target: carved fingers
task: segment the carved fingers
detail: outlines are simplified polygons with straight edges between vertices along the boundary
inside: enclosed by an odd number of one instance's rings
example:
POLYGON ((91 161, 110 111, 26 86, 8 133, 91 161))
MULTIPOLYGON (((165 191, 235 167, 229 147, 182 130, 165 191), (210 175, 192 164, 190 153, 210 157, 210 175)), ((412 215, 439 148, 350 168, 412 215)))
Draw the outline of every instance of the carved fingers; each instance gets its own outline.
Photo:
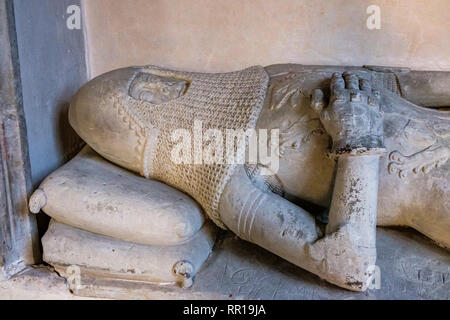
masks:
POLYGON ((325 106, 325 102, 324 95, 323 91, 320 89, 315 89, 311 97, 311 106, 316 112, 316 113, 320 114, 325 106))
POLYGON ((350 90, 359 90, 359 79, 357 75, 356 74, 348 73, 347 72, 343 74, 345 80, 346 88, 350 90))
POLYGON ((338 147, 343 152, 364 148, 368 149, 382 147, 382 137, 383 133, 382 118, 380 111, 380 105, 381 95, 379 91, 375 90, 369 80, 361 78, 356 73, 347 72, 343 73, 333 73, 330 84, 330 95, 329 104, 325 103, 324 94, 320 89, 315 90, 311 97, 311 106, 320 116, 321 121, 333 141, 333 148, 335 152, 338 147))
POLYGON ((381 94, 377 90, 372 88, 371 82, 366 79, 360 78, 355 74, 347 72, 342 74, 338 73, 334 73, 332 77, 330 86, 331 94, 330 102, 350 102, 359 103, 375 107, 379 110, 381 94))
POLYGON ((359 83, 360 87, 360 91, 361 90, 367 93, 372 91, 372 87, 370 81, 366 79, 360 79, 359 83))

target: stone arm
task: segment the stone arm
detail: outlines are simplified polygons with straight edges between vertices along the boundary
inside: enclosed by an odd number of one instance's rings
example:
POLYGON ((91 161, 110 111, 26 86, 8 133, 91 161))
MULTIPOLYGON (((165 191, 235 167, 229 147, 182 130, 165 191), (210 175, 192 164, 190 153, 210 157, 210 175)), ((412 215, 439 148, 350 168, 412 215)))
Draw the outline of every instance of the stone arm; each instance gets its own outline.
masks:
POLYGON ((420 106, 441 108, 450 106, 450 93, 448 89, 450 86, 450 72, 446 71, 416 71, 403 68, 392 68, 370 67, 371 70, 393 73, 395 76, 398 88, 402 97, 410 102, 420 106))
POLYGON ((344 156, 339 158, 337 168, 336 179, 329 216, 329 222, 326 229, 326 236, 312 244, 306 244, 308 256, 318 275, 333 283, 351 290, 364 291, 370 284, 375 271, 376 253, 376 221, 378 186, 378 171, 379 155, 360 155, 358 156, 344 156))
POLYGON ((375 240, 378 178, 378 155, 340 157, 339 159, 335 185, 326 234, 324 238, 312 215, 289 201, 275 194, 264 192, 253 185, 243 170, 235 174, 226 188, 220 203, 221 216, 225 224, 241 238, 256 244, 317 275, 334 284, 355 291, 365 291, 372 280, 376 257, 376 244, 375 240))
POLYGON ((361 76, 365 74, 368 79, 372 78, 376 84, 378 91, 387 90, 395 93, 414 104, 425 107, 444 108, 450 106, 450 92, 448 89, 450 86, 450 71, 419 71, 402 68, 375 66, 352 67, 350 66, 315 66, 292 64, 267 65, 266 69, 271 77, 288 72, 316 74, 322 73, 325 81, 328 75, 334 72, 349 72, 356 73, 361 76))
POLYGON ((359 79, 352 75, 345 75, 345 82, 341 75, 334 75, 332 82, 332 94, 330 106, 326 109, 321 92, 316 92, 312 100, 313 106, 320 114, 323 125, 333 140, 332 154, 338 158, 336 178, 328 223, 324 237, 314 219, 309 213, 278 195, 261 191, 250 182, 243 169, 235 174, 226 188, 220 202, 221 218, 226 225, 241 238, 257 244, 295 264, 339 286, 356 291, 365 291, 370 284, 375 270, 376 250, 375 238, 378 184, 378 162, 383 143, 381 119, 379 112, 379 95, 363 82, 360 90, 359 79))

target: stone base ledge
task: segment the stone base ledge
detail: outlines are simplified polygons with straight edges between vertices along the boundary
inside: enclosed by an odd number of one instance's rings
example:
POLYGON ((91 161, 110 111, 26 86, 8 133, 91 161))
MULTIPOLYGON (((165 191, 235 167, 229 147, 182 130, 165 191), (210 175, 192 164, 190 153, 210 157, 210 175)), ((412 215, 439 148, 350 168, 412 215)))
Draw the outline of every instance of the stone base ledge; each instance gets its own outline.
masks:
POLYGON ((377 265, 380 270, 379 288, 374 288, 362 293, 351 292, 329 284, 315 276, 254 245, 238 239, 230 233, 224 233, 214 249, 213 253, 196 276, 192 287, 186 290, 175 285, 155 285, 147 283, 101 278, 81 273, 81 286, 71 292, 66 280, 53 270, 43 266, 29 268, 8 281, 0 281, 0 299, 83 299, 90 298, 113 299, 279 299, 309 300, 329 299, 450 299, 450 253, 413 230, 378 228, 377 237, 378 256, 377 265))

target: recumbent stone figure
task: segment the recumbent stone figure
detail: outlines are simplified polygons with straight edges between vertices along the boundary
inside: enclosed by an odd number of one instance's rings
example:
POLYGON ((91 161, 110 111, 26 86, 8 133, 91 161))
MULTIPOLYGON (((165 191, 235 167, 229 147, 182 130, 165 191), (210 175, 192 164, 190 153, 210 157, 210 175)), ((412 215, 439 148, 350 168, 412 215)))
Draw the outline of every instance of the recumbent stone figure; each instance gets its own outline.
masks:
MULTIPOLYGON (((238 72, 211 74, 174 71, 152 66, 124 68, 107 73, 88 82, 73 98, 69 112, 69 122, 88 146, 73 160, 47 178, 30 199, 30 209, 37 213, 41 208, 55 220, 44 238, 44 258, 56 266, 78 262, 55 243, 67 236, 83 241, 70 226, 82 229, 90 239, 91 252, 102 252, 117 239, 124 249, 130 243, 137 243, 140 251, 131 254, 160 258, 160 265, 152 266, 153 275, 145 280, 170 283, 173 276, 184 278, 186 287, 212 249, 214 229, 204 223, 202 211, 219 227, 233 232, 242 239, 252 242, 338 286, 356 291, 365 291, 372 280, 376 258, 376 226, 411 226, 444 247, 450 248, 449 170, 450 140, 450 113, 437 108, 450 105, 450 74, 443 72, 423 72, 392 68, 274 65, 267 67, 252 67, 238 72), (272 140, 267 147, 279 160, 275 169, 263 161, 249 163, 247 151, 251 138, 236 140, 232 151, 247 160, 242 164, 232 164, 222 161, 198 162, 195 143, 174 138, 174 132, 186 132, 203 137, 200 148, 205 154, 215 142, 212 158, 223 159, 227 130, 250 133, 253 128, 279 132, 276 148, 271 150, 272 140), (222 140, 208 142, 208 130, 221 134, 222 140), (181 149, 185 161, 175 162, 172 156, 181 149), (119 167, 132 171, 150 180, 135 176, 119 167), (173 257, 163 260, 174 249, 173 257), (108 161, 101 159, 91 148, 108 161)), ((141 279, 135 274, 144 273, 146 266, 131 272, 119 265, 131 259, 118 256, 115 266, 79 253, 77 259, 99 269, 110 269, 112 276, 141 279)), ((145 258, 136 258, 135 265, 145 264, 145 258)), ((110 252, 97 255, 107 257, 110 252)))

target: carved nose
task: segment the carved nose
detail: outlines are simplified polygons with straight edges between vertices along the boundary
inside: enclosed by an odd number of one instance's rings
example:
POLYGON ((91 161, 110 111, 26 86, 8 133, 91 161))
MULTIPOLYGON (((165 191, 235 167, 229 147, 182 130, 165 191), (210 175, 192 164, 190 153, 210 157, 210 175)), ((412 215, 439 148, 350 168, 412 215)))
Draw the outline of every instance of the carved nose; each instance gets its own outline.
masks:
POLYGON ((138 68, 122 68, 102 75, 86 83, 72 98, 69 110, 69 121, 71 125, 81 138, 97 152, 105 158, 127 169, 140 173, 141 169, 141 151, 139 147, 142 142, 143 137, 136 134, 136 130, 142 129, 133 122, 129 116, 129 111, 133 109, 135 101, 128 98, 128 84, 138 68))

